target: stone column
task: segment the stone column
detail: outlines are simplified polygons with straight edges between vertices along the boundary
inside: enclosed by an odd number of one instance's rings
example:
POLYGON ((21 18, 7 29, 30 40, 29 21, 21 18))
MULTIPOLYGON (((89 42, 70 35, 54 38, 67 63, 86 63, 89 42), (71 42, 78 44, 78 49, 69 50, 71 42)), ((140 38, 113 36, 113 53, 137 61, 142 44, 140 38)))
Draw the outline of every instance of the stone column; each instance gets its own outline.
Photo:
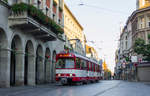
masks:
POLYGON ((10 87, 10 49, 0 49, 0 87, 10 87))
POLYGON ((56 72, 55 65, 55 60, 52 60, 52 69, 51 67, 52 71, 52 82, 55 82, 55 76, 56 72))
POLYGON ((39 58, 38 56, 38 62, 37 63, 38 67, 37 71, 38 69, 38 75, 40 75, 36 78, 38 78, 38 82, 37 80, 38 84, 40 84, 44 83, 44 57, 40 56, 39 58))
POLYGON ((27 76, 28 80, 28 85, 34 86, 35 84, 35 56, 33 55, 28 55, 28 78, 27 76))
POLYGON ((49 78, 50 82, 52 82, 52 70, 51 72, 52 64, 52 60, 51 59, 49 60, 50 64, 50 80, 49 78))
POLYGON ((51 68, 50 70, 51 66, 51 61, 49 59, 47 60, 45 66, 46 64, 46 82, 48 82, 48 84, 51 80, 51 68))
POLYGON ((16 51, 16 84, 14 85, 19 86, 24 85, 24 52, 22 51, 16 51))

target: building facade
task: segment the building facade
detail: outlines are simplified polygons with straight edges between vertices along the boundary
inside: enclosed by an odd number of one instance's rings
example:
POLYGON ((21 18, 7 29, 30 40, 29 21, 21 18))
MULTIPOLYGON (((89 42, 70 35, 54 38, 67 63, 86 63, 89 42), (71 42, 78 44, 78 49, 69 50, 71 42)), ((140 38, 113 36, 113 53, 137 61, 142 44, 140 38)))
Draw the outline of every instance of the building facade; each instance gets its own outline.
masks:
POLYGON ((86 56, 93 59, 98 61, 99 60, 97 51, 92 47, 88 45, 86 45, 86 56))
POLYGON ((120 49, 117 49, 115 53, 115 62, 114 75, 115 79, 121 79, 122 68, 121 70, 121 66, 122 67, 120 60, 121 62, 120 57, 120 49))
POLYGON ((140 9, 145 8, 150 6, 150 0, 137 0, 137 9, 140 9))
POLYGON ((64 8, 64 30, 66 37, 70 42, 70 43, 72 46, 74 51, 81 54, 85 55, 85 39, 84 35, 85 36, 83 32, 83 28, 76 18, 67 6, 65 3, 64 8))
POLYGON ((149 79, 148 74, 150 74, 148 70, 150 70, 150 64, 142 61, 142 57, 141 55, 137 55, 133 50, 134 48, 134 44, 136 39, 140 38, 144 40, 145 40, 146 44, 150 43, 149 42, 148 36, 150 33, 150 0, 137 0, 137 10, 134 11, 128 19, 123 31, 120 37, 120 53, 121 59, 120 61, 123 67, 122 69, 123 71, 123 79, 133 80, 140 81, 150 81, 150 77, 149 79))
POLYGON ((63 7, 64 1, 62 0, 7 0, 0 0, 0 55, 0 87, 20 86, 25 85, 33 85, 45 83, 54 82, 55 80, 55 58, 56 54, 63 50, 64 50, 64 41, 62 37, 63 31, 64 22, 63 17, 63 7), (26 9, 22 9, 22 7, 24 8, 26 9), (12 8, 12 10, 9 9, 12 8))

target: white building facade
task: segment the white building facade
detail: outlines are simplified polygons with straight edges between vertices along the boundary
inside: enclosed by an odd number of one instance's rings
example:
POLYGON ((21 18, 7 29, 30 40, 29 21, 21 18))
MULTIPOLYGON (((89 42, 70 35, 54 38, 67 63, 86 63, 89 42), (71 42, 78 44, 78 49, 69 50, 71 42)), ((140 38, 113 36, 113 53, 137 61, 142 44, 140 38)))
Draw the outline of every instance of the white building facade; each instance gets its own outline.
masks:
MULTIPOLYGON (((55 0, 55 2, 52 1, 54 0, 8 0, 8 2, 5 2, 5 0, 0 0, 0 79, 0 87, 20 86, 27 85, 33 85, 45 83, 54 82, 55 80, 55 61, 56 54, 63 50, 64 50, 64 41, 60 33, 59 34, 61 27, 63 30, 63 10, 60 9, 63 8, 63 0, 55 0), (13 4, 19 4, 21 3, 26 4, 25 6, 30 4, 34 6, 32 10, 39 10, 43 12, 41 16, 47 16, 48 20, 49 20, 56 26, 52 25, 47 25, 48 23, 44 24, 44 22, 37 17, 40 15, 35 14, 37 13, 31 15, 37 15, 37 16, 30 16, 31 14, 30 14, 26 11, 16 13, 9 9, 11 8, 13 4)), ((31 9, 27 9, 30 10, 32 14, 32 12, 31 9)))

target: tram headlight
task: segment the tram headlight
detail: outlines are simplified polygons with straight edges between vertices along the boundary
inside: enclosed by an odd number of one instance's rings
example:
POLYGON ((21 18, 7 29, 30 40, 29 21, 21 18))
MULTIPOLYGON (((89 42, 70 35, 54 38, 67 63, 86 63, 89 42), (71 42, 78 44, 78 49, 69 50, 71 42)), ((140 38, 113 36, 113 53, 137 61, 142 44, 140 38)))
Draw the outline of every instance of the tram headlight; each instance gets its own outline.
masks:
POLYGON ((59 78, 61 75, 62 74, 58 74, 59 78))
POLYGON ((71 77, 74 75, 70 74, 70 78, 71 77))

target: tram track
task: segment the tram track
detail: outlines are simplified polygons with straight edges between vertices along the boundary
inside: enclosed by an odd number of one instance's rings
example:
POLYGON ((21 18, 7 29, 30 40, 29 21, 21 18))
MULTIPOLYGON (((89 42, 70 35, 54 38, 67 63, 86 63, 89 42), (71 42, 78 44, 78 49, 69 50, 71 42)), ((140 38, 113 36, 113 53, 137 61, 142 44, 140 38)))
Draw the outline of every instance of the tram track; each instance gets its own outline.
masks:
POLYGON ((99 96, 113 89, 118 87, 121 83, 120 81, 119 83, 109 88, 97 93, 98 94, 96 94, 92 96, 99 96))

